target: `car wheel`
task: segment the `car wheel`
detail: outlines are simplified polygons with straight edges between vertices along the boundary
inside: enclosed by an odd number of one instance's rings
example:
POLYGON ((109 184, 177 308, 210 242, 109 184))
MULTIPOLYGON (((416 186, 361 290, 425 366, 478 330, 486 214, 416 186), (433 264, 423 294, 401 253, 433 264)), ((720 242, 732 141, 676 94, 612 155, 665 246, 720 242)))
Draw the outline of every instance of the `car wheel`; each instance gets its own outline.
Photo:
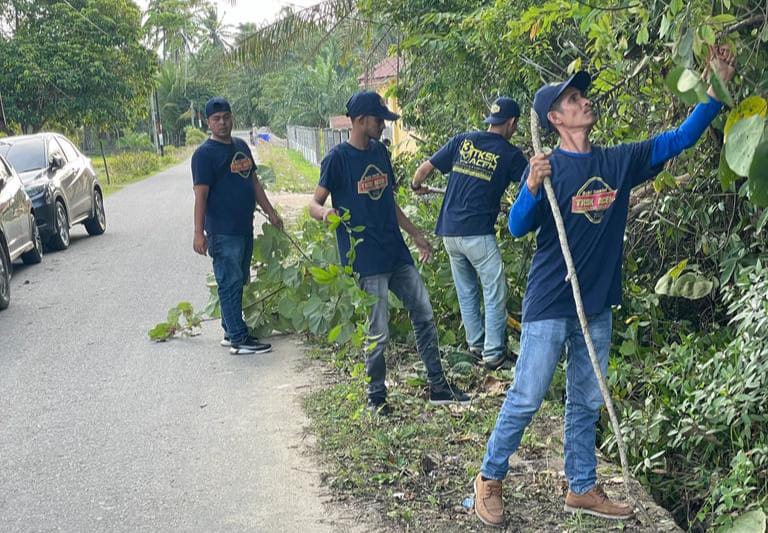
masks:
POLYGON ((61 201, 56 201, 55 212, 55 232, 50 241, 51 248, 55 250, 62 250, 67 249, 70 243, 69 224, 67 212, 63 202, 61 201))
POLYGON ((93 195, 93 216, 85 221, 84 224, 85 228, 89 235, 94 236, 103 234, 106 229, 106 218, 102 193, 98 190, 94 190, 93 195))
POLYGON ((37 264, 42 261, 43 249, 42 239, 40 235, 39 229, 35 220, 34 217, 31 217, 32 227, 33 225, 32 238, 35 248, 21 255, 22 261, 26 264, 37 264))
POLYGON ((0 241, 0 310, 6 309, 9 305, 10 301, 10 284, 11 266, 8 254, 4 245, 0 241))

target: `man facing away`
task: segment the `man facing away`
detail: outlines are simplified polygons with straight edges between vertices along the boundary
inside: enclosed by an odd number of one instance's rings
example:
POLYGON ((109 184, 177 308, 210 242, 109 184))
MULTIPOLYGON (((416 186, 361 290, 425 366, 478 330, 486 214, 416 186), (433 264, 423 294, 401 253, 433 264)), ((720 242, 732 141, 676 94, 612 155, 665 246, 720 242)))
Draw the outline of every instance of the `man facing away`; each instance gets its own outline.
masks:
POLYGON ((232 137, 233 117, 229 102, 221 97, 213 97, 206 103, 205 112, 211 137, 198 147, 193 155, 191 164, 194 187, 194 233, 193 248, 196 253, 211 256, 219 296, 224 337, 220 344, 230 347, 230 354, 264 353, 271 350, 271 346, 250 335, 242 314, 243 287, 250 280, 250 265, 253 249, 253 220, 256 202, 263 209, 272 225, 282 229, 283 222, 269 201, 257 175, 251 151, 245 141, 232 137))
MULTIPOLYGON (((695 143, 721 109, 710 86, 708 103, 698 104, 681 126, 642 142, 603 147, 592 145, 588 136, 597 119, 592 103, 584 94, 592 81, 589 73, 579 71, 564 82, 545 85, 535 94, 534 107, 543 127, 558 134, 560 144, 553 152, 533 156, 523 178, 520 191, 509 215, 509 232, 518 237, 537 229, 537 249, 531 265, 523 307, 523 325, 520 356, 516 364, 514 382, 508 392, 491 435, 479 475, 474 480, 476 514, 486 525, 504 527, 502 481, 507 474, 509 457, 518 449, 523 433, 541 403, 551 381, 562 351, 566 347, 565 473, 569 487, 564 508, 571 513, 579 511, 609 519, 625 519, 634 515, 631 505, 611 501, 597 482, 595 445, 596 426, 603 401, 582 334, 550 207, 542 186, 545 177, 550 176, 563 219, 580 285, 587 319, 601 369, 606 374, 611 338, 611 306, 620 304, 623 243, 631 189, 658 174, 664 163, 695 143)), ((729 81, 734 73, 732 52, 723 46, 715 53, 715 69, 722 80, 729 81)))
POLYGON ((512 98, 500 97, 491 105, 491 112, 484 121, 489 125, 487 131, 466 132, 455 136, 416 170, 411 186, 416 195, 430 192, 423 184, 434 169, 449 174, 447 187, 435 231, 443 240, 449 258, 469 350, 475 356, 481 355, 487 369, 496 369, 504 362, 507 353, 506 324, 507 285, 501 255, 495 236, 495 224, 499 214, 501 197, 511 182, 519 180, 527 164, 522 152, 508 141, 517 129, 520 107, 512 98), (481 287, 485 311, 485 323, 480 308, 481 287))
MULTIPOLYGON (((373 414, 386 415, 390 413, 387 402, 385 351, 389 340, 389 317, 388 294, 390 290, 402 301, 413 324, 419 354, 426 368, 430 389, 430 403, 438 405, 455 403, 466 404, 470 401, 467 395, 446 381, 440 360, 437 332, 427 290, 413 263, 410 252, 403 239, 400 227, 410 235, 419 251, 421 260, 426 262, 431 256, 431 245, 396 204, 393 191, 395 177, 388 151, 380 141, 386 120, 396 120, 400 117, 386 107, 380 95, 374 92, 361 92, 352 96, 347 103, 347 114, 353 123, 349 141, 335 146, 322 161, 320 180, 310 204, 310 215, 317 220, 327 222, 329 215, 349 210, 352 226, 364 226, 364 230, 354 237, 360 240, 355 247, 356 257, 351 267, 358 274, 360 287, 368 293, 379 297, 370 314, 369 342, 367 348, 366 368, 369 378, 367 407, 373 414), (323 207, 329 193, 332 197, 332 208, 323 207)), ((337 241, 341 262, 347 266, 350 243, 346 230, 340 226, 337 230, 337 241)))

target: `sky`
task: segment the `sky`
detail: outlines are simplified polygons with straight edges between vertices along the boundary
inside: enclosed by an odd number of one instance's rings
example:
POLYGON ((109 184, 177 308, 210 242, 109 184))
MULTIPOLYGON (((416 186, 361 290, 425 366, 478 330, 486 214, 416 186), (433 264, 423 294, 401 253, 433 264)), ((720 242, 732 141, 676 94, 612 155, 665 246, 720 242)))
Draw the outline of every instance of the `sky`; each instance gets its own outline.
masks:
MULTIPOLYGON (((238 24, 246 22, 252 22, 260 24, 273 21, 282 7, 291 6, 298 9, 319 3, 319 0, 237 0, 233 7, 225 0, 211 0, 217 6, 219 14, 224 14, 224 22, 236 28, 238 24)), ((146 9, 149 0, 135 0, 142 10, 146 9)))

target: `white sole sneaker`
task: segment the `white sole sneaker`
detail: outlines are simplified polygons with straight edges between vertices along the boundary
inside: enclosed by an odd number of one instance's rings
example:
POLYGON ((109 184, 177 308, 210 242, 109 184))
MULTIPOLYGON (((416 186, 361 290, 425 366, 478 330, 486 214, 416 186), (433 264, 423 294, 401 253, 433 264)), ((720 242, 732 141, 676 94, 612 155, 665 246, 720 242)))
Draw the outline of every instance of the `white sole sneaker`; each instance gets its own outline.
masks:
POLYGON ((267 348, 263 349, 255 349, 241 346, 239 347, 232 346, 230 349, 230 354, 235 355, 256 354, 260 354, 267 353, 273 351, 271 346, 267 348))
POLYGON ((225 347, 231 347, 231 342, 229 339, 225 338, 220 341, 220 346, 225 347))

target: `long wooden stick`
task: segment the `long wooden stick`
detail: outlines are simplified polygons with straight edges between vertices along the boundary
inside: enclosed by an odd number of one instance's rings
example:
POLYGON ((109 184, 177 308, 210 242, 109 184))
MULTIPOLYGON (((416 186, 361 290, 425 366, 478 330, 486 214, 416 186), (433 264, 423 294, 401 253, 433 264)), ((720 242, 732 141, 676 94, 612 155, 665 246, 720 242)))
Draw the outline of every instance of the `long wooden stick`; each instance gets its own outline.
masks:
MULTIPOLYGON (((584 309, 580 291, 580 287, 568 242, 564 224, 550 178, 546 177, 544 181, 544 186, 555 222, 561 248, 566 265, 567 271, 566 281, 570 281, 574 298, 577 313, 593 369, 597 378, 602 397, 607 408, 619 450, 620 459, 626 495, 628 499, 636 505, 647 520, 647 525, 656 530, 651 518, 642 504, 632 493, 625 445, 612 400, 603 374, 598 361, 596 352, 588 326, 588 322, 584 309)), ((531 132, 532 142, 535 154, 541 154, 541 145, 539 129, 539 119, 535 110, 531 107, 531 132)))

